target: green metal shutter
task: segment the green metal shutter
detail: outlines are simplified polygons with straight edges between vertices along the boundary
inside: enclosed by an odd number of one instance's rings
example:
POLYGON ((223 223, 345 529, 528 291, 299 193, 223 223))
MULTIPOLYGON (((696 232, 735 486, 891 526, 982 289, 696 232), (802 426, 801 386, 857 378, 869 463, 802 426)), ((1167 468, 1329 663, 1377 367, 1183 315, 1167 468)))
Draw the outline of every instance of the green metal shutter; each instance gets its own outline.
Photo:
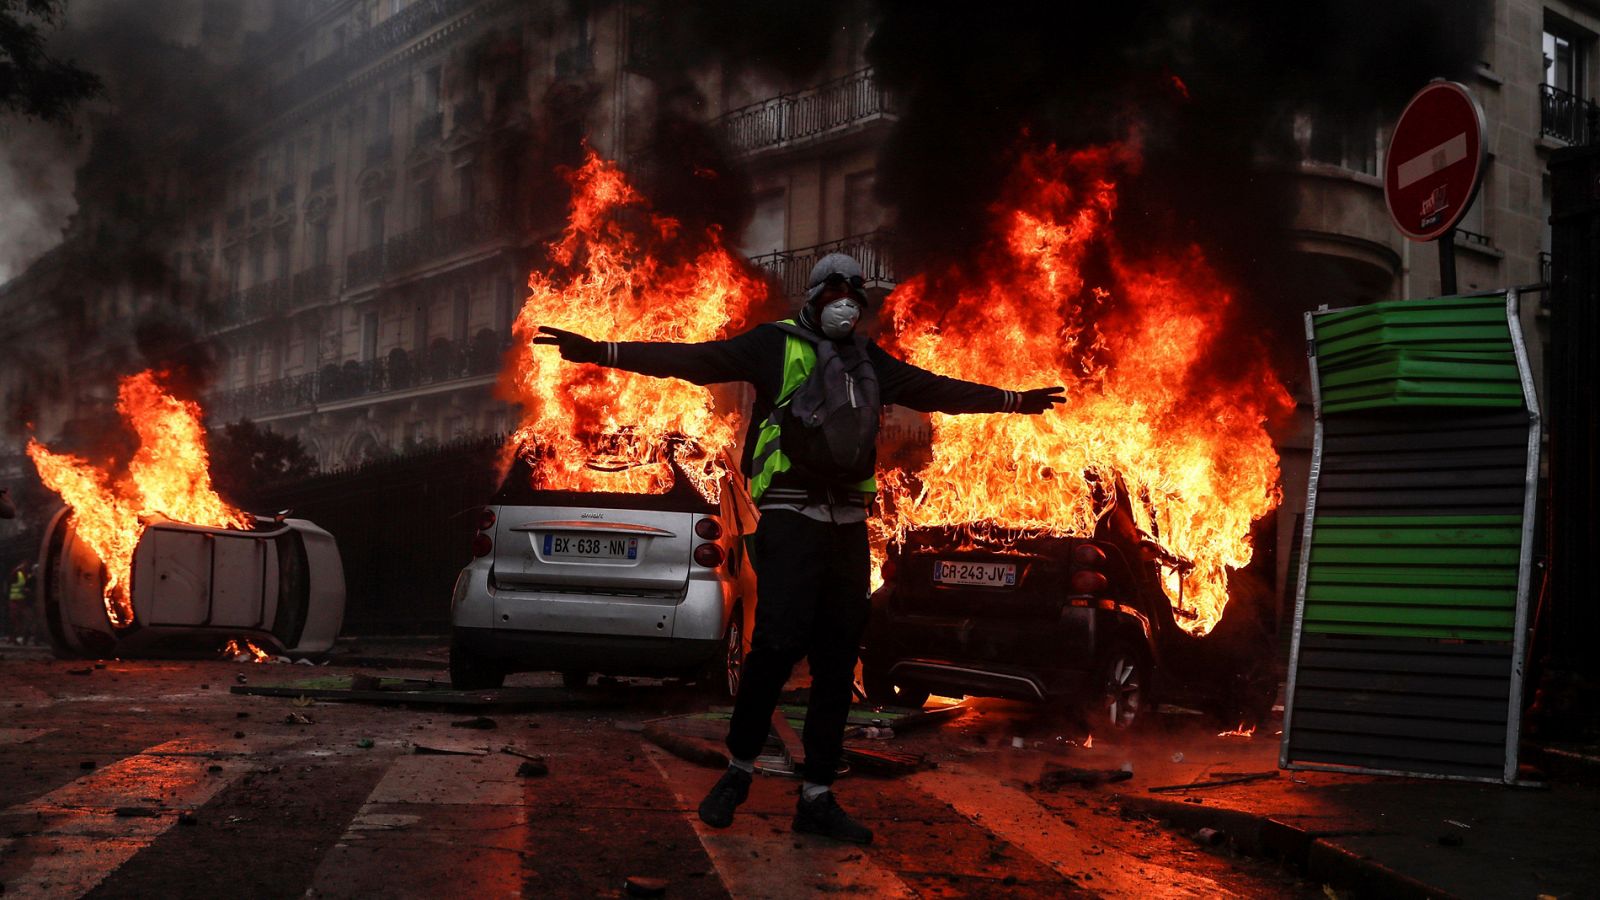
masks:
POLYGON ((1317 425, 1297 602, 1281 763, 1290 767, 1329 767, 1500 780, 1513 779, 1534 486, 1537 468, 1538 418, 1512 294, 1385 303, 1306 316, 1317 395, 1317 425))

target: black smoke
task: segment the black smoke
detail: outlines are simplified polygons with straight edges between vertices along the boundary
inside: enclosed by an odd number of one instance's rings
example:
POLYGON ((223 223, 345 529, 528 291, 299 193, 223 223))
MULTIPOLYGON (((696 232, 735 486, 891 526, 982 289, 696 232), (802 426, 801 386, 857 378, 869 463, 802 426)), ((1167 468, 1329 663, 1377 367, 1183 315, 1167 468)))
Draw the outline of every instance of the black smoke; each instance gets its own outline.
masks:
POLYGON ((1145 161, 1139 174, 1121 184, 1118 218, 1137 227, 1119 229, 1124 238, 1160 247, 1198 239, 1222 274, 1244 294, 1243 315, 1261 327, 1294 328, 1289 318, 1312 305, 1321 284, 1292 251, 1290 230, 1297 207, 1292 126, 1295 113, 1311 113, 1321 125, 1361 128, 1392 120, 1407 98, 1433 77, 1466 78, 1479 62, 1492 11, 1488 0, 1323 0, 1289 3, 1278 0, 1160 0, 1154 2, 944 5, 908 0, 883 0, 867 55, 880 80, 898 96, 899 120, 882 151, 876 181, 879 198, 892 212, 903 261, 911 271, 968 260, 987 235, 988 215, 1022 141, 1074 148, 1120 140, 1139 129, 1145 161))

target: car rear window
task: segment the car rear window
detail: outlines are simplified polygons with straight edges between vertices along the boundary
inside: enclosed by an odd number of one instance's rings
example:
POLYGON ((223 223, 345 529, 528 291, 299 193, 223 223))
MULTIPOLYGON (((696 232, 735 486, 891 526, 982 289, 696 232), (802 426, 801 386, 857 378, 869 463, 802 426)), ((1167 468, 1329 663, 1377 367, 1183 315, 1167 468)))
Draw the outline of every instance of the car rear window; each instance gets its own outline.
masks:
POLYGON ((717 510, 715 505, 707 502, 678 467, 674 464, 673 486, 664 494, 648 494, 574 491, 542 489, 534 486, 531 467, 519 455, 493 498, 494 504, 504 506, 550 506, 583 507, 714 514, 717 510))

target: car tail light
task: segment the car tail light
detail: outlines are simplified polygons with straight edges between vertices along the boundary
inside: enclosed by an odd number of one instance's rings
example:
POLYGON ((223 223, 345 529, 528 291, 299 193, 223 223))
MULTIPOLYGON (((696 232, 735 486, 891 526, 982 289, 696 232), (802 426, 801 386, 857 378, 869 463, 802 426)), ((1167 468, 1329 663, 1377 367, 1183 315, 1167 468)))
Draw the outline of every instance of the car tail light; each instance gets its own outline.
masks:
POLYGON ((709 541, 714 541, 721 537, 723 530, 719 522, 714 518, 706 517, 699 520, 695 523, 694 530, 701 539, 709 541))
POLYGON ((1075 564, 1083 566, 1096 567, 1104 566, 1107 560, 1104 550, 1094 544, 1086 543, 1080 543, 1072 550, 1072 559, 1075 564))
POLYGON ((1108 580, 1104 574, 1096 571, 1085 569, 1081 569, 1071 574, 1071 589, 1074 594, 1095 594, 1104 591, 1108 586, 1108 580))
POLYGON ((488 531, 494 527, 496 520, 496 514, 492 508, 485 507, 481 510, 477 528, 480 531, 488 531))
POLYGON ((712 543, 704 543, 697 546, 693 552, 693 560, 700 565, 709 568, 715 568, 723 562, 725 554, 723 550, 719 545, 712 543))
POLYGON ((482 532, 478 532, 474 537, 472 543, 472 553, 475 558, 480 558, 488 555, 492 552, 493 546, 493 542, 490 536, 482 532))

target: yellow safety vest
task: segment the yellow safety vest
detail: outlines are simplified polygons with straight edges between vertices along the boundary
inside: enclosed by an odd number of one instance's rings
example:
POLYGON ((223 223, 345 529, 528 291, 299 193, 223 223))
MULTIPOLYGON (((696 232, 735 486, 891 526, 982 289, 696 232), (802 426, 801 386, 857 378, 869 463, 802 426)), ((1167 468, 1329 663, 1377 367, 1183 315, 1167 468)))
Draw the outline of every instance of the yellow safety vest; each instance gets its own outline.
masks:
MULTIPOLYGON (((783 379, 778 401, 772 412, 762 423, 757 437, 752 464, 753 474, 749 483, 750 494, 758 504, 776 475, 792 468, 792 462, 782 451, 779 442, 781 429, 778 423, 778 412, 792 400, 793 395, 809 376, 816 363, 816 351, 812 343, 789 333, 786 337, 783 379)), ((871 494, 878 490, 874 476, 847 487, 853 491, 871 494)), ((784 320, 784 324, 795 325, 794 319, 784 320)))

